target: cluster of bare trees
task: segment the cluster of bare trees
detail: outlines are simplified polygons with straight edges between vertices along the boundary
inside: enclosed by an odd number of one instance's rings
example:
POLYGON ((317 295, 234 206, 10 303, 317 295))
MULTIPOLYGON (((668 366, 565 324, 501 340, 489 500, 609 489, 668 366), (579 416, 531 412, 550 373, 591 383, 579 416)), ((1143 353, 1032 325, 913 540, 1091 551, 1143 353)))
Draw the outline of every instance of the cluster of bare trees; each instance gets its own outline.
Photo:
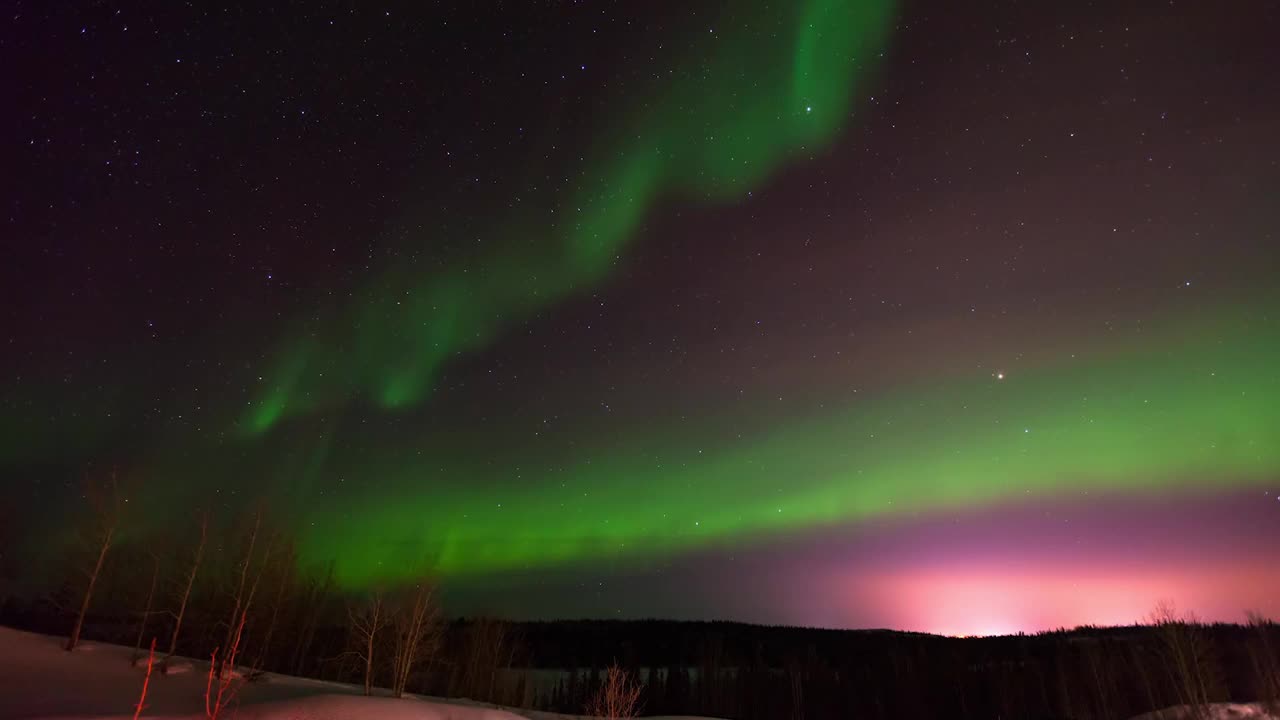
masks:
POLYGON ((475 699, 512 706, 531 707, 534 701, 534 690, 523 673, 510 671, 524 649, 511 624, 488 616, 445 622, 435 598, 437 592, 429 582, 407 582, 395 588, 371 591, 347 603, 346 621, 347 647, 338 657, 357 673, 367 695, 384 686, 394 697, 400 697, 411 687, 435 695, 475 699))
POLYGON ((454 655, 456 659, 451 666, 447 691, 450 696, 480 699, 501 699, 512 704, 525 704, 524 693, 517 692, 518 697, 509 697, 508 689, 501 685, 500 670, 511 666, 519 649, 519 645, 508 624, 495 618, 479 617, 460 624, 457 629, 460 641, 454 655))
POLYGON ((394 697, 402 697, 415 671, 425 664, 429 665, 440 645, 444 628, 438 605, 434 601, 434 587, 426 582, 417 582, 389 591, 375 590, 360 602, 349 604, 347 616, 352 648, 347 654, 359 659, 363 674, 364 693, 368 695, 372 693, 379 671, 385 666, 390 688, 394 697))
POLYGON ((610 720, 633 718, 639 711, 642 688, 627 672, 614 663, 607 670, 604 678, 585 708, 587 714, 596 718, 606 718, 610 720))
POLYGON ((148 639, 159 640, 166 651, 154 663, 162 674, 170 670, 178 653, 211 657, 209 647, 221 649, 214 662, 215 679, 221 684, 238 663, 249 663, 248 677, 261 672, 268 663, 279 670, 299 670, 310 663, 308 649, 326 606, 331 604, 331 579, 316 580, 315 573, 300 578, 294 546, 285 532, 273 524, 264 506, 259 506, 230 524, 216 529, 208 513, 196 512, 188 528, 163 534, 139 530, 147 524, 129 514, 138 504, 131 495, 138 489, 115 471, 87 476, 84 487, 85 511, 79 520, 71 552, 73 577, 50 601, 55 608, 70 609, 73 618, 64 648, 75 650, 88 623, 97 621, 100 628, 109 627, 108 638, 118 642, 123 615, 132 618, 133 663, 141 662, 148 639), (281 646, 280 627, 288 625, 297 642, 291 653, 281 646))
MULTIPOLYGON (((72 584, 78 591, 78 608, 64 648, 70 652, 78 646, 86 618, 89 614, 109 557, 120 543, 120 537, 126 521, 132 483, 122 483, 118 471, 113 468, 110 472, 101 474, 86 473, 82 495, 86 501, 87 512, 77 528, 76 542, 73 551, 73 564, 82 576, 82 582, 72 584)), ((132 661, 135 665, 141 658, 141 650, 148 624, 152 617, 156 595, 161 573, 161 558, 154 548, 144 548, 150 569, 145 607, 138 615, 138 630, 132 661)), ((181 611, 174 632, 174 643, 181 624, 181 611)))
POLYGON ((1264 710, 1275 716, 1280 716, 1280 659, 1277 655, 1275 623, 1258 612, 1250 610, 1247 614, 1247 620, 1252 636, 1248 641, 1249 656, 1252 673, 1257 679, 1257 696, 1264 710))
POLYGON ((65 649, 74 651, 86 626, 97 622, 97 636, 117 641, 127 616, 135 664, 145 659, 163 675, 182 662, 177 654, 210 658, 208 716, 215 717, 235 691, 233 679, 253 679, 269 670, 299 675, 319 673, 344 678, 348 659, 358 658, 366 694, 383 685, 398 698, 439 666, 440 686, 458 684, 481 695, 497 686, 497 665, 512 658, 502 623, 481 625, 483 648, 466 648, 458 659, 438 659, 445 627, 434 585, 426 577, 354 599, 335 590, 332 571, 299 573, 295 547, 262 505, 218 528, 208 513, 196 513, 190 527, 173 535, 144 535, 134 530, 128 487, 115 471, 85 479, 85 511, 75 545, 75 576, 53 604, 64 611, 75 601, 65 649), (335 631, 347 634, 348 650, 334 654, 335 631), (346 603, 345 621, 331 612, 346 603), (165 650, 161 656, 153 651, 157 641, 165 650))
MULTIPOLYGON (((137 487, 114 471, 87 476, 84 486, 85 512, 79 523, 74 562, 77 578, 66 587, 76 602, 65 648, 74 651, 88 622, 111 623, 107 638, 118 640, 121 616, 131 617, 132 663, 147 662, 147 684, 154 667, 162 676, 183 662, 178 655, 209 657, 206 715, 216 719, 238 691, 238 684, 269 669, 301 675, 316 671, 343 680, 347 661, 356 660, 366 695, 383 686, 399 698, 413 687, 446 695, 522 705, 533 704, 533 689, 504 671, 513 665, 522 646, 508 623, 485 616, 459 622, 448 653, 443 653, 446 628, 434 585, 425 579, 346 598, 345 619, 328 612, 344 598, 333 588, 332 573, 298 575, 296 553, 287 535, 273 526, 265 508, 258 506, 227 527, 216 528, 210 514, 198 511, 186 531, 144 536, 130 513, 137 487), (345 628, 346 651, 331 655, 334 628, 345 628), (283 626, 294 643, 291 652, 278 646, 283 626)), ((640 685, 625 671, 615 666, 585 704, 598 716, 612 718, 632 717, 639 702, 640 685)), ((144 685, 139 712, 146 702, 144 685)))
POLYGON ((1156 629, 1159 640, 1158 651, 1159 665, 1164 667, 1177 694, 1177 705, 1187 706, 1194 717, 1201 717, 1215 697, 1219 681, 1215 676, 1217 665, 1213 647, 1202 624, 1193 612, 1181 616, 1171 601, 1163 600, 1158 603, 1148 619, 1151 626, 1156 629))

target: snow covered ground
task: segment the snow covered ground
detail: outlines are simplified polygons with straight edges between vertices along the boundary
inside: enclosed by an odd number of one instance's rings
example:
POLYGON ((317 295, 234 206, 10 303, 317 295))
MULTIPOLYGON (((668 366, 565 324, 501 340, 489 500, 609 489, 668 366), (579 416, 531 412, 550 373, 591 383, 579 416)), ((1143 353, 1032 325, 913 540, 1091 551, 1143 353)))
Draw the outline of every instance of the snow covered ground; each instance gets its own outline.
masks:
MULTIPOLYGON (((72 654, 60 649, 65 639, 0 628, 0 718, 131 718, 143 683, 145 662, 138 669, 130 665, 131 648, 86 641, 72 654)), ((457 699, 364 697, 356 686, 272 674, 267 681, 245 684, 223 717, 238 720, 523 720, 567 720, 574 716, 496 707, 457 699)), ((191 671, 164 676, 153 672, 142 717, 175 719, 203 718, 208 662, 193 661, 191 671)), ((669 717, 664 720, 697 720, 669 717)))
POLYGON ((1277 716, 1266 712, 1257 704, 1218 703, 1209 706, 1206 713, 1198 716, 1187 706, 1170 708, 1154 713, 1143 714, 1131 720, 1277 720, 1277 716))
MULTIPOLYGON (((0 718, 16 720, 22 718, 131 718, 143 682, 144 668, 130 666, 131 648, 85 641, 73 654, 60 649, 64 638, 40 635, 0 627, 0 718)), ((578 716, 496 707, 470 701, 423 698, 364 697, 357 686, 272 674, 267 681, 243 685, 237 700, 222 717, 233 720, 346 720, 572 720, 578 716)), ((164 676, 153 672, 143 717, 182 720, 202 719, 208 662, 193 661, 186 672, 164 676)), ((1252 704, 1215 704, 1204 720, 1280 720, 1252 704)), ((1172 708, 1140 716, 1132 720, 1188 720, 1194 716, 1184 708, 1172 708)), ((668 717, 657 720, 700 720, 668 717)))

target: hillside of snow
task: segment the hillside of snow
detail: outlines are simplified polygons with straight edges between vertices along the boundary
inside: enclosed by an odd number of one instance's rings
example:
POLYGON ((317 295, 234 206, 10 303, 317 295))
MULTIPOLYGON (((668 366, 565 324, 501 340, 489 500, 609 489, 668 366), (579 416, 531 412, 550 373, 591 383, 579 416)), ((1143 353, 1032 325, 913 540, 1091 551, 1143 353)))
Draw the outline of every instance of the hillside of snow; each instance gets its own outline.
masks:
MULTIPOLYGON (((61 650, 64 639, 0 627, 0 718, 15 720, 29 718, 132 718, 145 675, 145 660, 138 668, 130 665, 131 648, 85 641, 74 653, 61 650)), ((363 696, 359 686, 272 674, 264 681, 243 684, 223 718, 239 720, 574 720, 580 716, 498 707, 466 700, 414 697, 363 696)), ((178 665, 185 670, 164 675, 153 672, 142 717, 171 720, 197 720, 204 717, 204 695, 209 662, 191 661, 178 665)), ((1221 703, 1212 706, 1207 714, 1198 717, 1187 708, 1173 708, 1143 715, 1131 720, 1280 720, 1254 704, 1221 703)), ((651 720, 711 720, 668 716, 651 720)))
POLYGON ((1166 709, 1158 712, 1143 714, 1130 720, 1280 720, 1277 715, 1266 712, 1258 704, 1224 703, 1216 703, 1210 705, 1200 714, 1195 713, 1190 707, 1182 706, 1166 709))

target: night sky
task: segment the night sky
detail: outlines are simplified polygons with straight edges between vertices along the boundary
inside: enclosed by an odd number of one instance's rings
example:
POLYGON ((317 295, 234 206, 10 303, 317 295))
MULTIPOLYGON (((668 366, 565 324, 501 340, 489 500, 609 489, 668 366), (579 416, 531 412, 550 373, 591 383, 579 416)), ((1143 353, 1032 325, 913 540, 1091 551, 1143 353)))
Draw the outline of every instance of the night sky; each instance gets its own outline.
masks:
POLYGON ((1246 608, 1280 615, 1280 13, 1275 2, 892 2, 888 0, 733 2, 293 3, 15 2, 0 27, 5 104, 0 292, 0 478, 37 529, 67 512, 83 474, 114 465, 140 481, 148 525, 181 525, 200 506, 231 516, 262 500, 296 535, 305 571, 332 564, 340 586, 352 590, 426 574, 440 578, 451 610, 523 617, 676 617, 970 634, 1137 621, 1163 598, 1211 619, 1240 620, 1246 608))

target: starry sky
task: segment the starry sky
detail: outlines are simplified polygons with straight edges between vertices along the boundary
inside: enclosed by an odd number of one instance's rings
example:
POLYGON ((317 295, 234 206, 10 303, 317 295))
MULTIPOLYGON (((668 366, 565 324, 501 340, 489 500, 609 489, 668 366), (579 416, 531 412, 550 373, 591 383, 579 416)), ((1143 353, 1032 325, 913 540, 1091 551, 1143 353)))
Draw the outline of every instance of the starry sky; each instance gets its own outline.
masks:
POLYGON ((0 263, 0 478, 37 533, 65 513, 87 468, 120 467, 139 480, 147 526, 180 525, 197 506, 232 515, 261 500, 295 536, 304 572, 332 565, 339 585, 352 590, 429 574, 440 579, 452 610, 524 617, 674 617, 975 634, 1136 621, 1164 598, 1212 619, 1237 620, 1247 608, 1280 615, 1280 142, 1279 9, 1271 3, 941 3, 914 0, 677 3, 17 3, 0 32, 6 91, 3 259, 0 263))

